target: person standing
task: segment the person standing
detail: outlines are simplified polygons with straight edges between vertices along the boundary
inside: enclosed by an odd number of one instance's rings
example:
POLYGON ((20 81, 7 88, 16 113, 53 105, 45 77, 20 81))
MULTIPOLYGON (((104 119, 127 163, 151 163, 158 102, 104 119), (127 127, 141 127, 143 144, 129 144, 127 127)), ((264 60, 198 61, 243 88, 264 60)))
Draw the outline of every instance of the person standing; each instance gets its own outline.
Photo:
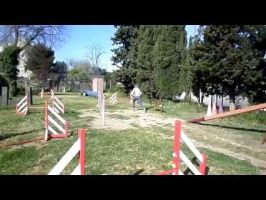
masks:
POLYGON ((139 90, 138 85, 135 85, 133 90, 131 91, 130 96, 134 97, 133 98, 133 109, 135 109, 135 103, 136 101, 140 104, 141 108, 142 109, 143 109, 145 113, 146 111, 146 110, 141 99, 142 93, 140 89, 139 90))

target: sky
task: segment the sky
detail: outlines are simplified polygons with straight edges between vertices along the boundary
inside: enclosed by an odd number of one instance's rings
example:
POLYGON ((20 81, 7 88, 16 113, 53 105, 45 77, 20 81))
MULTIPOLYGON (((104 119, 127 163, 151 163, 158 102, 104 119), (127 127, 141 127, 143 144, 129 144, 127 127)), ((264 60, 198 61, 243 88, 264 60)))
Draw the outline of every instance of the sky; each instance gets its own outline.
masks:
MULTIPOLYGON (((101 63, 103 68, 110 72, 117 69, 112 63, 111 58, 113 54, 110 50, 114 48, 112 45, 111 37, 113 37, 115 30, 114 26, 108 25, 67 25, 66 28, 66 39, 64 43, 60 47, 54 48, 55 54, 55 61, 62 61, 66 62, 71 59, 78 60, 87 60, 86 56, 88 55, 89 51, 88 46, 93 45, 97 45, 101 46, 104 53, 101 57, 101 63)), ((190 25, 186 26, 187 34, 188 39, 190 36, 195 34, 195 25, 190 25)))

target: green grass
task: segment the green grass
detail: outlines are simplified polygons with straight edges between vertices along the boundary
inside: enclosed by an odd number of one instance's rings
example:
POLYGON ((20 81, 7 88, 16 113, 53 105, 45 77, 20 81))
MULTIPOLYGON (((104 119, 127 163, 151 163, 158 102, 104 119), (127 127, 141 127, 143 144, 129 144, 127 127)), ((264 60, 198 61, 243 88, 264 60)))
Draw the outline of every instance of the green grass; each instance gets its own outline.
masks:
POLYGON ((215 174, 226 175, 230 174, 235 175, 255 175, 260 174, 258 170, 258 169, 251 164, 247 161, 241 160, 239 160, 223 154, 211 151, 205 148, 201 149, 204 151, 207 156, 208 154, 207 166, 210 166, 210 174, 215 174))
MULTIPOLYGON (((154 128, 150 129, 136 130, 132 129, 118 132, 114 131, 93 131, 87 132, 86 144, 86 174, 96 175, 99 174, 132 174, 141 169, 145 170, 142 174, 154 174, 160 171, 166 170, 171 168, 172 160, 172 139, 162 139, 161 135, 163 129, 154 128)), ((77 136, 75 135, 66 139, 49 141, 46 145, 41 145, 38 149, 34 146, 16 149, 0 150, 0 174, 47 174, 76 140, 77 136), (38 169, 32 170, 29 169, 38 169)), ((258 174, 256 168, 246 161, 231 158, 231 157, 205 149, 201 149, 208 155, 208 165, 210 168, 210 174, 258 174)), ((63 174, 69 174, 74 168, 77 162, 72 162, 64 172, 63 174)), ((182 147, 182 151, 192 159, 192 155, 187 148, 182 147)))
MULTIPOLYGON (((163 115, 166 116, 174 116, 185 120, 195 118, 200 117, 206 114, 205 111, 206 113, 207 108, 204 106, 193 103, 179 102, 173 102, 165 100, 166 101, 163 101, 164 110, 163 115)), ((147 112, 160 113, 158 110, 157 112, 150 103, 145 103, 145 106, 149 108, 147 112)))
POLYGON ((16 149, 7 151, 5 150, 0 150, 0 174, 9 174, 16 175, 25 173, 28 169, 32 169, 38 163, 39 155, 40 154, 36 149, 35 147, 26 147, 22 149, 16 149))
MULTIPOLYGON (((172 148, 173 146, 171 137, 173 133, 172 129, 165 129, 161 127, 143 128, 135 124, 134 129, 130 129, 121 131, 103 130, 87 130, 86 144, 86 174, 132 174, 140 169, 144 169, 143 174, 152 174, 171 168, 172 160, 172 148)), ((0 174, 47 174, 77 139, 77 128, 88 128, 88 123, 95 117, 78 117, 84 112, 97 112, 97 99, 93 97, 84 97, 79 94, 63 94, 58 96, 65 105, 65 113, 62 117, 70 122, 70 130, 72 135, 65 139, 51 141, 5 148, 0 148, 0 174)), ((31 111, 24 117, 16 115, 14 106, 0 107, 0 144, 7 144, 37 137, 44 134, 44 114, 42 110, 31 111)), ((206 153, 208 158, 207 162, 210 169, 210 174, 259 174, 258 169, 246 161, 239 160, 223 154, 211 151, 208 149, 201 149, 206 153)), ((166 112, 162 115, 169 116, 175 116, 183 119, 198 116, 205 114, 206 108, 194 104, 166 102, 165 106, 166 112)), ((250 114, 217 122, 223 125, 244 128, 265 130, 265 113, 250 114)), ((126 104, 118 104, 116 105, 107 105, 105 110, 112 111, 119 109, 130 109, 130 106, 126 104)), ((255 134, 262 135, 262 132, 237 130, 234 130, 236 134, 255 134)), ((34 96, 34 106, 43 106, 44 100, 37 96, 34 96)), ((68 174, 73 170, 77 163, 73 161, 62 174, 68 174)), ((110 118, 127 119, 127 117, 119 114, 111 114, 110 118)), ((185 153, 191 158, 192 156, 186 148, 182 147, 185 153)))
MULTIPOLYGON (((228 156, 224 154, 215 152, 205 148, 198 148, 198 149, 201 153, 204 152, 207 156, 207 167, 209 167, 209 175, 218 175, 216 174, 225 175, 229 175, 227 174, 236 175, 256 175, 260 174, 257 168, 247 161, 241 160, 228 156)), ((194 156, 187 146, 181 145, 181 148, 185 155, 186 155, 191 161, 194 156)), ((184 166, 182 168, 184 171, 184 166)), ((180 163, 183 164, 183 162, 180 163)))

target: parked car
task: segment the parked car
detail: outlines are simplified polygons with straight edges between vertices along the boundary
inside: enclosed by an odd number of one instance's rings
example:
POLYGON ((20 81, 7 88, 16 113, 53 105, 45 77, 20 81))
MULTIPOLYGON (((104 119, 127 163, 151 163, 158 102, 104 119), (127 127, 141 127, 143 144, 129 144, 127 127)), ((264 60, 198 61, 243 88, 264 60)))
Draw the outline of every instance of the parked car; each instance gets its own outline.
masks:
POLYGON ((82 90, 81 93, 81 95, 86 96, 92 96, 97 97, 98 96, 98 92, 96 92, 89 90, 82 90))

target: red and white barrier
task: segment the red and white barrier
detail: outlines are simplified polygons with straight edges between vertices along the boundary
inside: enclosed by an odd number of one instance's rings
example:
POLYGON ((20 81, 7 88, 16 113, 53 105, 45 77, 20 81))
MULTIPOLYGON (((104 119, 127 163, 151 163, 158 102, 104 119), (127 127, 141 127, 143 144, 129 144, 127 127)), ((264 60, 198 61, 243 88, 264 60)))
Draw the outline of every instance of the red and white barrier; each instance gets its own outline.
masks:
POLYGON ((51 97, 55 95, 53 90, 51 88, 51 97))
POLYGON ((48 138, 60 138, 67 137, 67 121, 62 118, 56 111, 54 108, 48 105, 48 101, 46 99, 45 104, 45 139, 47 142, 48 138), (57 130, 57 131, 54 129, 55 127, 57 130))
POLYGON ((26 115, 28 110, 28 96, 26 95, 16 106, 16 114, 22 115, 26 115))
POLYGON ((51 90, 51 95, 50 99, 52 100, 52 105, 54 109, 57 113, 64 113, 64 105, 55 95, 52 89, 51 90))
POLYGON ((41 98, 45 97, 44 96, 44 90, 42 89, 40 93, 41 98))
POLYGON ((112 104, 117 104, 117 92, 115 92, 110 98, 109 103, 112 104))
POLYGON ((188 168, 192 171, 194 175, 205 175, 206 167, 206 156, 203 152, 202 155, 197 149, 192 142, 181 129, 181 123, 180 121, 176 121, 175 128, 174 143, 173 164, 173 168, 170 170, 159 173, 161 175, 170 175, 168 174, 177 175, 184 175, 182 171, 180 169, 180 160, 182 160, 188 168), (186 145, 199 161, 200 163, 199 168, 197 168, 183 152, 181 149, 181 142, 182 142, 186 145))
POLYGON ((51 96, 52 100, 52 104, 54 109, 57 113, 64 113, 64 104, 54 95, 51 96))
POLYGON ((105 105, 105 98, 103 92, 99 91, 98 92, 98 102, 97 106, 99 110, 100 114, 100 116, 102 120, 103 126, 104 124, 104 119, 105 105))
POLYGON ((49 173, 48 175, 60 175, 64 169, 79 152, 79 163, 76 168, 72 171, 71 175, 85 175, 85 139, 86 141, 85 132, 86 132, 85 129, 79 129, 78 132, 78 139, 66 153, 55 166, 49 173))

